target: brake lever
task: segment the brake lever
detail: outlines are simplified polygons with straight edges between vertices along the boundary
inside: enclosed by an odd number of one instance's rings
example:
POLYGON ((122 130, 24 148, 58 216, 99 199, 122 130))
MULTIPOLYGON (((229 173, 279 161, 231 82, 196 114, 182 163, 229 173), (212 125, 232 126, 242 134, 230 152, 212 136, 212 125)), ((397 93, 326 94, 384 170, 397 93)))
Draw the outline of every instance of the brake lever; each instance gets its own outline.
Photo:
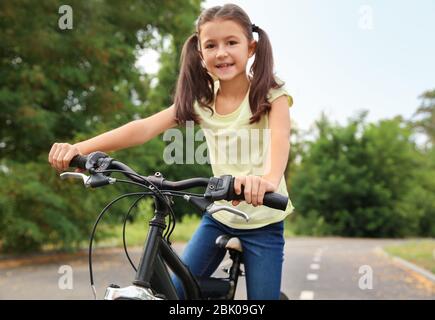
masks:
POLYGON ((88 176, 82 173, 70 172, 66 172, 61 174, 60 175, 61 179, 72 178, 78 179, 82 179, 85 186, 87 188, 91 187, 94 188, 100 187, 109 184, 113 184, 117 181, 115 180, 117 179, 109 177, 102 174, 93 174, 92 176, 88 176))
POLYGON ((207 207, 207 213, 208 211, 211 215, 212 214, 219 211, 224 210, 228 211, 237 215, 243 218, 248 222, 249 220, 249 216, 244 212, 233 207, 221 205, 217 205, 213 203, 207 207))
POLYGON ((78 179, 82 179, 84 184, 86 188, 89 188, 91 186, 90 183, 90 179, 91 177, 86 175, 82 173, 70 172, 65 172, 60 174, 60 178, 64 180, 64 179, 71 178, 78 179))
POLYGON ((217 205, 211 201, 206 199, 203 197, 184 195, 183 198, 187 201, 192 203, 193 204, 203 212, 204 210, 211 214, 212 214, 221 210, 225 210, 235 214, 243 218, 247 221, 249 221, 249 216, 244 212, 232 207, 220 205, 217 205))

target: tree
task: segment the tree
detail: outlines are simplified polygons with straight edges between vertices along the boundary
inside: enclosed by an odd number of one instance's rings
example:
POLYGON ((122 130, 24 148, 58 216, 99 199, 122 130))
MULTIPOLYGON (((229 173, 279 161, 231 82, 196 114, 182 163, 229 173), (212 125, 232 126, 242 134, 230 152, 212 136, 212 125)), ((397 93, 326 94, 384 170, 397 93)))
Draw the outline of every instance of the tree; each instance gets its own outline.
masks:
MULTIPOLYGON (((113 126, 133 117, 140 109, 131 104, 133 91, 139 94, 140 101, 145 100, 150 91, 149 82, 140 81, 140 75, 134 67, 137 49, 147 47, 159 48, 159 42, 154 41, 158 33, 163 37, 184 38, 192 31, 194 20, 199 10, 199 1, 159 1, 155 0, 119 2, 113 1, 71 1, 74 20, 73 30, 61 30, 58 26, 60 1, 47 0, 36 5, 33 1, 3 1, 0 5, 1 68, 0 81, 0 107, 2 111, 0 118, 1 158, 9 157, 17 161, 27 162, 29 154, 45 152, 52 141, 72 138, 77 133, 94 133, 96 123, 105 123, 113 126)), ((173 61, 172 66, 175 71, 176 65, 173 61)))
POLYGON ((421 234, 421 221, 425 209, 417 209, 419 203, 411 200, 420 182, 417 178, 421 172, 419 168, 422 164, 417 148, 411 139, 411 128, 398 118, 389 120, 383 120, 376 124, 366 124, 364 113, 354 119, 346 126, 332 125, 325 116, 317 123, 318 139, 308 143, 308 149, 303 157, 301 165, 293 179, 293 198, 300 232, 314 234, 332 234, 346 236, 392 237, 415 235, 421 234))
POLYGON ((424 133, 428 138, 428 142, 430 143, 429 147, 435 146, 435 89, 424 92, 420 97, 422 99, 422 103, 415 113, 413 117, 421 118, 412 122, 413 126, 420 132, 424 133))
MULTIPOLYGON (((176 81, 179 50, 179 44, 194 30, 194 22, 200 10, 200 0, 183 1, 179 0, 81 1, 76 0, 68 2, 73 11, 73 28, 65 31, 59 28, 59 7, 64 3, 54 0, 46 0, 38 3, 26 0, 0 2, 0 98, 0 181, 2 188, 0 199, 0 242, 3 250, 33 250, 49 244, 64 248, 71 248, 87 237, 96 214, 116 191, 98 190, 90 196, 81 186, 59 180, 58 175, 48 167, 47 156, 51 144, 56 141, 75 141, 85 139, 145 115, 154 89, 164 93, 165 99, 152 111, 168 107, 173 88, 169 84, 176 81), (166 39, 175 44, 165 63, 165 69, 172 72, 160 73, 158 89, 152 88, 150 75, 142 75, 134 66, 140 48, 153 48, 162 53, 162 39, 166 39)), ((157 168, 165 144, 159 139, 154 139, 147 148, 138 148, 122 152, 123 161, 131 163, 137 168, 157 168)), ((124 212, 128 204, 122 204, 119 212, 124 212)))

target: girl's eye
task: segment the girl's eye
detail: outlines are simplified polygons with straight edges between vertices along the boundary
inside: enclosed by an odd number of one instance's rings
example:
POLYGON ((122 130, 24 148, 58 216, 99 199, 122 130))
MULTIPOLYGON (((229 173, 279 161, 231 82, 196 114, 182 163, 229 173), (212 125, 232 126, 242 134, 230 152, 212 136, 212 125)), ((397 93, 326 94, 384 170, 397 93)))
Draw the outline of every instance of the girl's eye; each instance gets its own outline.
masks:
POLYGON ((209 49, 214 47, 214 45, 213 44, 209 44, 204 47, 207 49, 209 49))
POLYGON ((234 45, 238 43, 235 41, 230 41, 228 42, 230 45, 234 45))

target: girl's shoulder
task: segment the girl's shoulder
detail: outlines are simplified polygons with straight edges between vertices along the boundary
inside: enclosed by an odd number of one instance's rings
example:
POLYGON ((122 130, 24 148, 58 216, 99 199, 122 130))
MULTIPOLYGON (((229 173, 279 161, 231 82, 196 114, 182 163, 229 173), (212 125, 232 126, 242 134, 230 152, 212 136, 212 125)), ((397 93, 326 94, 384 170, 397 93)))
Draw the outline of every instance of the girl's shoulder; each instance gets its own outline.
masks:
POLYGON ((269 103, 271 103, 275 100, 281 96, 287 96, 288 102, 290 108, 293 104, 293 99, 291 95, 288 92, 285 86, 285 82, 275 76, 275 78, 276 82, 281 86, 278 88, 271 88, 269 91, 268 96, 267 98, 269 103))

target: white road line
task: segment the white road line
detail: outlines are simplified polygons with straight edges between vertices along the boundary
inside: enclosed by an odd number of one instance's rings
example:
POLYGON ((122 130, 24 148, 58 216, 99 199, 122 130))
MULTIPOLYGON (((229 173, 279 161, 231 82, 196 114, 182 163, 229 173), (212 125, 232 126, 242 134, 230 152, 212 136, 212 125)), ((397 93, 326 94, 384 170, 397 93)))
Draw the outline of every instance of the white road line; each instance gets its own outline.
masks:
POLYGON ((320 265, 318 264, 313 263, 313 264, 310 265, 310 269, 315 270, 319 270, 320 269, 320 265))
POLYGON ((307 274, 307 280, 313 281, 318 280, 318 276, 317 274, 309 273, 311 274, 307 274))
POLYGON ((312 291, 302 291, 300 295, 300 300, 313 300, 314 298, 314 292, 312 291))

